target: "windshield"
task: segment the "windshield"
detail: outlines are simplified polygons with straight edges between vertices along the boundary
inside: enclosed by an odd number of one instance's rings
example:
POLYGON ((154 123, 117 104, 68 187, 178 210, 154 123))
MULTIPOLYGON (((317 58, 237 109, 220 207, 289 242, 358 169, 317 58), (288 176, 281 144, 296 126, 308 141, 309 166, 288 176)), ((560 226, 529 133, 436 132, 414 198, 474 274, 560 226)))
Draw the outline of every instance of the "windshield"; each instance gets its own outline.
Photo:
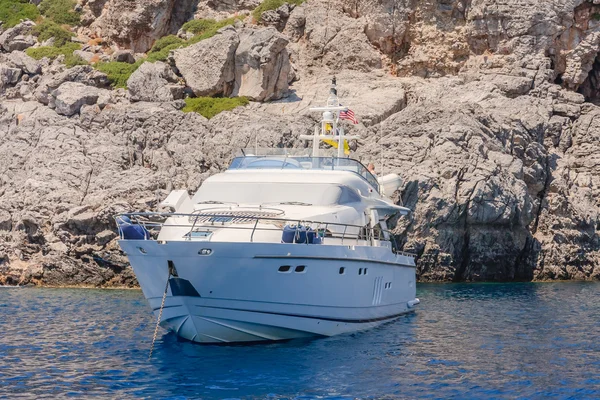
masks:
POLYGON ((327 184, 303 183, 265 183, 243 182, 205 182, 199 189, 193 199, 194 203, 214 204, 225 203, 268 205, 280 205, 284 204, 325 206, 360 202, 361 199, 357 192, 346 186, 327 184))
POLYGON ((228 168, 233 170, 240 169, 297 169, 320 170, 336 170, 352 172, 360 176, 370 184, 379 192, 379 184, 377 178, 362 164, 357 160, 346 158, 320 157, 303 157, 269 156, 249 156, 243 157, 236 157, 228 168))

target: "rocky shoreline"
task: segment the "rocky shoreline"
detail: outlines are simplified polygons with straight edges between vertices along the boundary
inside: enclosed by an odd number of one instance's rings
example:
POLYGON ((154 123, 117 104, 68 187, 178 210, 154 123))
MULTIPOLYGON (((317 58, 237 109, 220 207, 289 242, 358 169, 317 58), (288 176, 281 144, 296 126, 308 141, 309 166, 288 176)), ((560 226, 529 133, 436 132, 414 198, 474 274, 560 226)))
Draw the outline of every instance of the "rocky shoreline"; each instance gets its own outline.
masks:
POLYGON ((387 1, 292 1, 268 10, 269 1, 82 0, 71 5, 80 22, 71 26, 55 23, 60 18, 44 12, 54 0, 41 1, 42 19, 17 21, 13 26, 0 25, 0 284, 54 286, 135 287, 135 278, 117 244, 113 215, 126 210, 153 210, 172 189, 196 189, 206 177, 226 168, 233 155, 243 147, 304 147, 298 137, 311 131, 316 119, 307 109, 324 100, 331 75, 337 74, 340 98, 356 112, 361 124, 347 127, 350 134, 361 135, 355 157, 365 162, 374 162, 379 173, 397 172, 405 182, 395 197, 414 212, 394 228, 404 250, 418 254, 418 274, 420 281, 528 281, 600 279, 600 169, 600 58, 600 4, 591 0, 550 0, 533 5, 523 0, 508 0, 500 6, 491 0, 387 1), (65 32, 38 28, 53 23, 67 31, 66 45, 52 47, 65 32), (42 40, 48 31, 56 36, 42 40))

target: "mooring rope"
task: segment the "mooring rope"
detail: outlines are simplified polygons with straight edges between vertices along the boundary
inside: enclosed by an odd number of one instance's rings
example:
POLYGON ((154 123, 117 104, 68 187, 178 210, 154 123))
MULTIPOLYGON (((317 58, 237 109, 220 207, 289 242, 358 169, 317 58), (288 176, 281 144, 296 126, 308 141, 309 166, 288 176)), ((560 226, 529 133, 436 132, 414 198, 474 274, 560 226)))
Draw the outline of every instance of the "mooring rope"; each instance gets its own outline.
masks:
POLYGON ((163 295, 161 304, 154 333, 150 351, 148 359, 151 359, 154 347, 158 332, 162 315, 163 310, 167 294, 171 275, 170 270, 169 272, 164 293, 163 295))

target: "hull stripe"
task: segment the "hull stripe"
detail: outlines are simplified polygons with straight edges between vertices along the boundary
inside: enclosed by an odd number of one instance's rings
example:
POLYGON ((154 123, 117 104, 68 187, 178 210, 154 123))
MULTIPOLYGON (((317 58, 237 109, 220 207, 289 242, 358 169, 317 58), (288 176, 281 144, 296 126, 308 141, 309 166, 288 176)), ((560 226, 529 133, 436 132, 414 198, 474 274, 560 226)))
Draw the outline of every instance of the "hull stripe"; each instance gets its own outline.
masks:
POLYGON ((382 321, 393 319, 405 314, 415 311, 409 309, 403 312, 387 316, 367 319, 348 319, 340 318, 322 317, 306 315, 296 314, 292 314, 276 312, 255 310, 242 309, 221 307, 209 306, 204 306, 196 305, 196 307, 217 309, 224 310, 236 311, 267 314, 301 318, 320 320, 337 322, 350 323, 356 323, 356 324, 377 322, 382 321))
POLYGON ((416 266, 412 265, 409 265, 387 261, 364 259, 351 258, 337 257, 324 257, 308 256, 296 255, 298 256, 290 255, 291 256, 283 255, 278 256, 276 255, 256 255, 252 258, 259 259, 295 259, 318 260, 328 260, 346 262, 374 263, 379 264, 390 265, 400 267, 404 267, 416 269, 416 266))

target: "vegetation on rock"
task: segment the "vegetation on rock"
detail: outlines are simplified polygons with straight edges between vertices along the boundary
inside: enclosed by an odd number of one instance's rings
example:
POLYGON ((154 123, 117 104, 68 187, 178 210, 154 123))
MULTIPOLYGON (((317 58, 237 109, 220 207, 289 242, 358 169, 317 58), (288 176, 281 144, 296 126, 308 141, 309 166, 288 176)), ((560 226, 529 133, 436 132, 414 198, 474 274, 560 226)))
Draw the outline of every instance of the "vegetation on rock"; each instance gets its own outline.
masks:
POLYGON ((74 10, 76 3, 74 0, 44 0, 40 3, 39 10, 41 14, 51 19, 58 24, 77 25, 80 23, 80 13, 74 10))
POLYGON ((171 50, 186 47, 214 36, 218 30, 226 26, 234 24, 240 17, 235 17, 219 21, 208 19, 192 20, 187 22, 183 25, 182 29, 195 35, 195 36, 186 41, 174 35, 165 36, 157 41, 148 53, 147 61, 151 62, 162 61, 166 60, 171 50))
POLYGON ((28 48, 26 52, 29 56, 38 60, 46 57, 52 60, 61 55, 64 55, 64 62, 67 67, 72 67, 78 65, 84 65, 88 63, 80 57, 73 54, 74 50, 79 50, 81 46, 76 43, 69 42, 64 44, 61 46, 45 46, 34 48, 28 48))
POLYGON ((38 36, 38 40, 41 42, 45 41, 53 37, 55 39, 53 47, 61 47, 66 44, 71 42, 71 37, 75 36, 72 32, 64 28, 49 19, 45 19, 34 28, 34 33, 38 36))
POLYGON ((161 61, 165 61, 170 51, 177 48, 184 47, 188 45, 186 41, 174 35, 168 35, 156 41, 153 47, 148 53, 148 57, 147 61, 152 62, 161 61))
POLYGON ((196 98, 189 98, 185 99, 186 105, 183 109, 184 112, 195 112, 200 114, 209 119, 223 111, 228 111, 240 106, 245 106, 249 104, 249 100, 245 97, 223 98, 201 97, 196 98))
POLYGON ((226 26, 235 24, 233 23, 244 17, 235 17, 217 21, 210 19, 206 19, 192 20, 187 22, 183 25, 182 29, 195 35, 188 41, 188 45, 190 45, 214 36, 218 30, 226 26))
POLYGON ((3 28, 9 28, 15 26, 23 19, 36 20, 40 14, 38 9, 34 4, 30 4, 28 0, 0 0, 0 21, 3 21, 3 28))
POLYGON ((145 60, 140 60, 133 64, 122 62, 101 62, 96 64, 95 68, 107 75, 109 80, 114 88, 127 88, 127 81, 131 75, 145 60))
POLYGON ((296 5, 302 4, 306 0, 264 0, 258 7, 253 10, 252 15, 256 21, 260 21, 264 12, 271 10, 275 10, 281 6, 286 3, 296 5))

